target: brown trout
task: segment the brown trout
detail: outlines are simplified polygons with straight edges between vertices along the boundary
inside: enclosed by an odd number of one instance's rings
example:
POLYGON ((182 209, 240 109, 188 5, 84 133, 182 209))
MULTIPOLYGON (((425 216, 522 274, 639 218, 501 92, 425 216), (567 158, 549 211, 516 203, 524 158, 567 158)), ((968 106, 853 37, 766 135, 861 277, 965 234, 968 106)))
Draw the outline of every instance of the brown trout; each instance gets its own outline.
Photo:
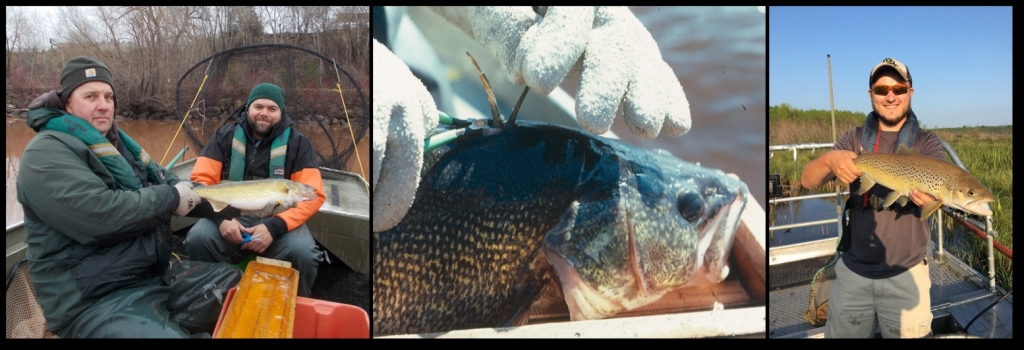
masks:
POLYGON ((937 199, 922 206, 921 220, 925 219, 940 208, 942 204, 978 215, 986 216, 993 215, 988 203, 994 201, 994 197, 987 187, 960 167, 945 161, 921 155, 904 145, 900 145, 895 154, 875 154, 863 153, 853 160, 861 173, 861 184, 857 194, 862 195, 877 183, 893 191, 885 198, 883 205, 887 207, 898 201, 901 206, 905 206, 909 197, 909 191, 914 190, 929 194, 937 199))

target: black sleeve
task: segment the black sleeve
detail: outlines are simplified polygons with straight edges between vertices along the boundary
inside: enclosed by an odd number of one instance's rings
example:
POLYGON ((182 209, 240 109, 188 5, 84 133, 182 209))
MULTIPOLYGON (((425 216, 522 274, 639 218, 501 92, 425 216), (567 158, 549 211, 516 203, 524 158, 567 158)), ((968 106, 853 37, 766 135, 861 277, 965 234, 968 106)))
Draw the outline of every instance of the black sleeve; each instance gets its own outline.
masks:
POLYGON ((200 155, 200 156, 210 158, 222 162, 226 162, 230 156, 230 145, 233 140, 235 129, 238 124, 229 124, 219 128, 215 134, 204 147, 200 155))
POLYGON ((293 127, 293 133, 289 150, 289 155, 288 160, 292 163, 286 178, 290 178, 292 174, 307 168, 319 168, 317 157, 311 141, 307 136, 299 132, 293 127))

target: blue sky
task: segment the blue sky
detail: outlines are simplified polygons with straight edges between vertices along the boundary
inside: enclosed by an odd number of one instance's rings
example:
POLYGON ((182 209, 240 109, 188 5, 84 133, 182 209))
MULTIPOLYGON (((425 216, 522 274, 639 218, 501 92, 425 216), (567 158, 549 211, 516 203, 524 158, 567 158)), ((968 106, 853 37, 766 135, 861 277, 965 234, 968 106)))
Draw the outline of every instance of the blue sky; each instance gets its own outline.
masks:
POLYGON ((927 128, 972 125, 1012 125, 1012 9, 1008 7, 789 7, 769 6, 768 11, 768 102, 771 107, 785 102, 798 109, 830 109, 828 55, 831 55, 832 84, 836 110, 870 112, 871 106, 867 91, 870 70, 888 56, 903 62, 910 70, 915 91, 911 107, 927 128))

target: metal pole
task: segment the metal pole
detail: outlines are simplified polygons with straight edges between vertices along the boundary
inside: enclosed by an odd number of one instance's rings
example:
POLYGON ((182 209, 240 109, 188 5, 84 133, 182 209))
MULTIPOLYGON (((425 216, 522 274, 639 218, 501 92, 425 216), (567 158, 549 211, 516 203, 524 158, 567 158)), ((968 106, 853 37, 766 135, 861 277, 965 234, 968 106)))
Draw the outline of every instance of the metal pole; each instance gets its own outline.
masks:
POLYGON ((987 243, 989 270, 990 284, 989 282, 990 291, 995 293, 996 289, 995 268, 993 247, 994 245, 993 241, 994 239, 992 232, 992 216, 986 216, 986 223, 987 243))
POLYGON ((938 211, 938 215, 936 216, 938 225, 937 229, 938 237, 938 254, 937 258, 938 258, 940 265, 944 260, 943 234, 943 221, 942 219, 943 215, 942 211, 938 211))
MULTIPOLYGON (((835 115, 832 83, 831 66, 830 54, 827 54, 829 83, 830 103, 832 126, 832 139, 833 145, 837 142, 836 137, 835 115)), ((843 233, 842 230, 842 207, 839 186, 835 186, 837 211, 837 228, 840 238, 843 233)), ((839 240, 837 240, 838 245, 839 240)))

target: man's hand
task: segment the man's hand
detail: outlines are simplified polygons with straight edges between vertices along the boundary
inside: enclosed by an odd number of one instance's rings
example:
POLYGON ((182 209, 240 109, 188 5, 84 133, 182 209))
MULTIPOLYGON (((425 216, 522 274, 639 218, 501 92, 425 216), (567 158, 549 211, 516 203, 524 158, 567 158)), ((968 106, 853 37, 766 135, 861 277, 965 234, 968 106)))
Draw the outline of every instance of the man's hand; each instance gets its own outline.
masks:
POLYGON ((179 192, 179 203, 173 212, 175 216, 184 217, 203 201, 192 189, 193 187, 192 183, 185 181, 177 182, 173 187, 179 192))
POLYGON ((273 241, 273 239, 267 228, 263 223, 248 229, 252 237, 250 241, 242 245, 241 249, 254 251, 259 254, 263 254, 273 241))
POLYGON ((244 232, 252 234, 252 229, 244 227, 242 224, 235 219, 225 220, 220 224, 219 230, 222 237, 227 240, 236 244, 243 244, 243 239, 241 233, 244 232))
POLYGON ((852 160, 857 157, 857 154, 853 152, 844 150, 834 150, 827 153, 822 157, 827 157, 825 160, 827 165, 839 180, 848 185, 858 179, 861 173, 852 160))
POLYGON ((926 193, 914 190, 912 190, 908 193, 910 198, 914 203, 920 207, 922 207, 927 203, 937 200, 936 198, 926 193))

